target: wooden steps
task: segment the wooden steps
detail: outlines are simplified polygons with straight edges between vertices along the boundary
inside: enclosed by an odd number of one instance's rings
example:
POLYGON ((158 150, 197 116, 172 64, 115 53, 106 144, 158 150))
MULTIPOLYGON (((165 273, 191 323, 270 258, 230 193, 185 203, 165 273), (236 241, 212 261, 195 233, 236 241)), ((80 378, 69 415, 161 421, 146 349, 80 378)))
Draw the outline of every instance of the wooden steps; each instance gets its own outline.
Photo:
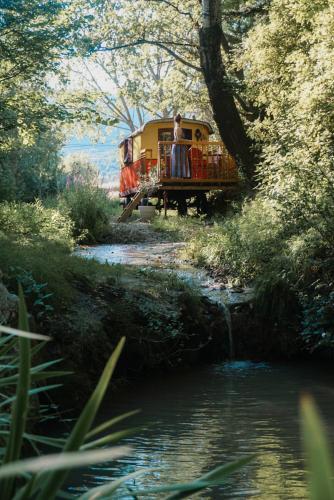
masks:
POLYGON ((122 213, 118 219, 118 222, 125 222, 132 213, 132 211, 136 209, 139 204, 141 200, 145 195, 146 193, 146 189, 142 189, 133 197, 131 201, 124 209, 122 213))

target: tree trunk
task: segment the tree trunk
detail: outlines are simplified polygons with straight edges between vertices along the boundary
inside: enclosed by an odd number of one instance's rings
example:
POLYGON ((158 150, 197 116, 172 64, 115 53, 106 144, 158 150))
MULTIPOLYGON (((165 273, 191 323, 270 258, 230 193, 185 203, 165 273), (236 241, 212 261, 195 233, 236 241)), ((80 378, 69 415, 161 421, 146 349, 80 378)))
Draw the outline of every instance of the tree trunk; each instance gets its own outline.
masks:
POLYGON ((247 136, 244 126, 235 103, 234 98, 228 80, 226 71, 221 54, 221 46, 223 35, 221 23, 221 0, 202 0, 202 7, 203 23, 199 33, 200 41, 200 61, 213 112, 213 116, 218 128, 220 135, 228 150, 237 160, 248 181, 253 184, 254 182, 254 156, 251 150, 251 142, 247 136))

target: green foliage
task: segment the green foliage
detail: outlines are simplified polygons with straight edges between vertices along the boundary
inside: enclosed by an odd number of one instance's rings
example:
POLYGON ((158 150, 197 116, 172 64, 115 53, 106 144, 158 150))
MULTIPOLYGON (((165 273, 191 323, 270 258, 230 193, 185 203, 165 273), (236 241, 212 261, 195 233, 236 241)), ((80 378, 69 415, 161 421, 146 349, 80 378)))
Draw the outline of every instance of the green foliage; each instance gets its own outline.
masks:
POLYGON ((280 253, 283 249, 284 244, 283 233, 283 227, 272 205, 264 200, 259 199, 244 203, 240 210, 226 218, 219 221, 210 227, 205 226, 191 239, 188 247, 190 255, 199 262, 210 266, 223 268, 230 277, 239 279, 244 282, 253 280, 272 260, 274 256, 280 253))
POLYGON ((334 304, 334 292, 326 290, 326 293, 319 293, 316 288, 315 294, 310 296, 304 295, 302 298, 303 313, 302 330, 302 334, 310 350, 313 351, 318 348, 329 348, 333 349, 334 345, 334 326, 333 322, 334 304))
POLYGON ((100 240, 107 232, 110 219, 114 212, 115 208, 115 201, 110 200, 105 190, 96 186, 87 184, 78 184, 67 189, 59 196, 58 201, 60 210, 64 210, 72 220, 74 224, 74 234, 80 241, 93 242, 100 240))
POLYGON ((310 500, 334 500, 334 489, 333 474, 334 470, 331 450, 329 448, 329 440, 322 421, 313 400, 310 396, 304 396, 301 401, 302 435, 304 447, 306 454, 307 465, 309 474, 308 478, 309 482, 310 500))
MULTIPOLYGON (((324 0, 310 1, 298 0, 294 2, 274 0, 270 4, 268 16, 257 22, 238 52, 239 64, 247 68, 245 75, 246 88, 249 99, 262 109, 261 116, 250 127, 251 134, 263 147, 262 161, 258 169, 260 184, 260 192, 258 196, 272 206, 274 216, 269 221, 265 212, 263 222, 274 238, 268 237, 264 243, 268 250, 268 262, 261 263, 261 255, 253 249, 254 261, 258 263, 255 268, 252 264, 252 258, 246 260, 246 278, 252 277, 252 269, 256 271, 256 280, 260 295, 282 297, 275 302, 279 311, 286 297, 298 296, 303 318, 301 328, 309 349, 332 346, 331 295, 334 269, 331 263, 325 273, 322 269, 331 256, 334 230, 334 187, 333 168, 334 96, 332 83, 334 47, 332 34, 334 23, 333 9, 329 1, 324 0), (319 293, 318 282, 328 289, 325 293, 319 293)), ((251 233, 244 229, 242 217, 238 223, 246 240, 251 233)), ((244 246, 240 244, 240 254, 244 255, 244 246)), ((254 232, 258 235, 258 226, 254 223, 254 232)), ((250 211, 255 208, 251 202, 250 211)), ((260 230, 259 245, 262 240, 260 230)))
POLYGON ((62 146, 63 134, 59 131, 61 122, 79 119, 80 114, 85 115, 83 104, 78 105, 74 98, 66 98, 55 90, 55 74, 60 75, 60 61, 80 51, 85 52, 90 44, 88 33, 92 18, 91 13, 83 8, 80 0, 51 2, 44 0, 10 0, 0 3, 0 172, 1 177, 0 192, 0 200, 17 200, 32 201, 36 196, 43 197, 56 192, 61 174, 59 167, 59 152, 62 146))
POLYGON ((39 200, 32 203, 4 202, 0 204, 0 227, 3 232, 16 238, 20 238, 22 244, 26 240, 37 239, 41 239, 56 243, 59 243, 72 249, 74 241, 72 235, 74 228, 74 224, 66 213, 62 212, 58 209, 45 208, 39 200))
POLYGON ((182 241, 189 240, 193 236, 195 237, 203 226, 203 221, 201 218, 187 217, 182 218, 178 217, 176 211, 169 211, 167 218, 161 217, 155 217, 152 221, 152 225, 154 229, 157 233, 161 233, 164 237, 169 239, 173 241, 182 241))
MULTIPOLYGON (((67 470, 82 465, 99 462, 120 456, 130 450, 118 448, 98 451, 99 446, 117 439, 120 433, 110 434, 102 440, 92 440, 91 436, 98 434, 100 430, 91 429, 95 417, 108 385, 124 343, 124 339, 121 340, 109 360, 92 395, 88 401, 73 429, 66 440, 31 435, 26 433, 31 395, 34 394, 32 383, 40 373, 44 379, 65 374, 65 373, 46 372, 45 368, 55 363, 51 362, 42 365, 32 366, 31 361, 35 349, 31 348, 30 338, 39 338, 48 341, 47 337, 33 335, 28 333, 28 318, 21 288, 19 307, 19 326, 22 331, 11 331, 18 335, 19 359, 19 365, 15 364, 15 354, 16 339, 8 335, 2 339, 0 356, 2 361, 7 360, 2 365, 2 371, 19 372, 14 376, 16 385, 16 392, 15 397, 7 400, 3 391, 1 395, 1 407, 6 409, 13 398, 11 413, 2 413, 2 436, 6 436, 5 441, 5 447, 1 448, 0 485, 1 496, 4 500, 11 499, 16 494, 18 498, 55 498, 67 477, 67 470), (52 455, 43 457, 43 462, 38 458, 20 460, 24 452, 23 446, 24 442, 33 443, 38 455, 38 443, 42 441, 50 447, 61 447, 62 451, 61 455, 52 455), (8 363, 8 348, 13 345, 12 363, 8 363), (14 476, 24 476, 24 481, 17 482, 14 476)), ((9 377, 2 379, 3 390, 9 382, 9 377)), ((114 422, 109 422, 103 429, 110 429, 114 422)), ((6 327, 0 327, 5 333, 10 333, 6 327)), ((42 390, 49 390, 46 386, 42 390)))
MULTIPOLYGON (((3 160, 5 164, 14 166, 15 188, 12 193, 16 200, 28 201, 32 201, 37 198, 41 199, 51 195, 56 194, 61 183, 63 175, 60 163, 59 151, 62 145, 62 135, 54 130, 48 130, 40 133, 32 145, 17 145, 14 150, 9 151, 3 154, 3 160)), ((2 197, 2 199, 8 199, 8 194, 2 197)))
POLYGON ((34 278, 31 272, 21 268, 22 267, 14 267, 10 266, 10 275, 14 277, 21 286, 28 303, 28 307, 36 317, 39 320, 52 311, 53 311, 53 307, 49 303, 52 293, 47 292, 48 283, 37 283, 34 278))
POLYGON ((154 339, 160 342, 172 339, 183 334, 184 325, 182 319, 180 304, 180 295, 183 291, 187 293, 187 297, 191 296, 189 288, 180 280, 176 280, 174 273, 163 272, 144 270, 137 271, 138 280, 137 285, 138 289, 135 289, 135 282, 132 286, 131 292, 124 295, 129 307, 136 308, 137 324, 141 322, 145 325, 145 339, 154 339))
POLYGON ((66 177, 66 181, 67 187, 71 186, 80 185, 92 185, 97 186, 99 179, 99 174, 97 166, 91 162, 89 158, 83 154, 74 154, 67 157, 63 159, 63 172, 66 177))
POLYGON ((264 108, 265 112, 261 119, 254 122, 252 129, 252 135, 263 143, 263 162, 259 169, 262 193, 270 199, 276 201, 280 217, 296 231, 304 231, 311 228, 315 229, 324 243, 331 246, 333 241, 334 199, 333 168, 334 94, 332 85, 334 44, 332 35, 334 22, 333 11, 330 2, 321 0, 313 1, 296 0, 291 7, 291 2, 274 0, 271 4, 268 20, 259 23, 251 32, 245 45, 246 49, 242 57, 243 63, 247 63, 246 81, 249 94, 256 103, 264 108))
POLYGON ((22 268, 31 275, 34 281, 38 284, 42 284, 47 283, 47 287, 43 288, 47 294, 53 293, 48 304, 59 307, 61 304, 70 303, 77 291, 75 285, 78 282, 87 284, 103 278, 108 272, 113 273, 111 266, 101 264, 95 261, 82 258, 70 255, 67 247, 60 243, 46 240, 32 240, 22 241, 0 233, 0 269, 5 272, 5 280, 9 284, 11 289, 15 291, 17 284, 17 280, 9 268, 22 268))

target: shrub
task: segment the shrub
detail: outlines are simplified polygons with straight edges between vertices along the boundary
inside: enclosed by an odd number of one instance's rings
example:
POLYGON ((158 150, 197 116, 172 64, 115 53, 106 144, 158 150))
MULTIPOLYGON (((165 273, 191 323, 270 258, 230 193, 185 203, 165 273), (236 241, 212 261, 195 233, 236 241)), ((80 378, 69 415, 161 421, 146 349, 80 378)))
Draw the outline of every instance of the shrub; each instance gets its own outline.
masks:
POLYGON ((109 199, 107 193, 102 189, 96 186, 88 185, 79 185, 71 187, 63 192, 58 199, 59 208, 69 214, 74 224, 74 235, 81 241, 92 242, 97 241, 102 238, 107 231, 111 215, 115 212, 115 203, 109 199))
POLYGON ((303 308, 302 335, 306 342, 307 346, 312 352, 318 348, 328 348, 332 350, 334 346, 334 328, 333 323, 334 301, 334 292, 332 291, 328 293, 319 293, 310 297, 303 297, 303 308))
POLYGON ((258 199, 251 201, 246 201, 240 209, 228 217, 217 222, 211 227, 204 227, 190 240, 189 251, 192 257, 200 263, 225 270, 228 276, 237 278, 243 282, 253 280, 273 258, 278 252, 282 251, 285 243, 284 236, 284 229, 273 207, 263 199, 258 199))
POLYGON ((24 240, 34 238, 41 239, 63 244, 67 247, 72 248, 74 243, 72 235, 73 231, 73 223, 66 213, 61 212, 58 208, 45 208, 39 200, 33 203, 4 202, 0 204, 0 227, 3 232, 9 235, 22 238, 24 240))

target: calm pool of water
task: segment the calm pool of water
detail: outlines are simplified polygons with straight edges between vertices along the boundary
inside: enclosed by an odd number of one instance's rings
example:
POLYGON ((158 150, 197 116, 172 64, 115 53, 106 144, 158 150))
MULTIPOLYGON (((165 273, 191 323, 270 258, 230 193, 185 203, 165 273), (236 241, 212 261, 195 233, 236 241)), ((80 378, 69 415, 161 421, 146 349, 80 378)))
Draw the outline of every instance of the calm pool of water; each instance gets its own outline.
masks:
MULTIPOLYGON (((286 500, 307 498, 305 478, 300 441, 298 406, 300 395, 306 391, 314 395, 328 426, 332 443, 334 439, 334 409, 333 370, 327 367, 315 366, 278 366, 259 363, 234 361, 206 367, 193 371, 150 380, 128 388, 120 394, 107 397, 100 418, 102 420, 136 408, 142 408, 141 416, 130 419, 127 426, 143 425, 144 429, 125 441, 133 446, 133 454, 105 467, 93 467, 84 471, 84 482, 71 490, 78 491, 143 468, 157 467, 159 471, 126 484, 130 487, 144 487, 173 482, 183 482, 192 480, 220 464, 256 453, 258 458, 231 476, 225 485, 200 494, 199 498, 206 499, 235 498, 278 499, 286 500)), ((165 498, 161 494, 144 498, 165 498)), ((134 498, 123 491, 123 498, 134 498)))

